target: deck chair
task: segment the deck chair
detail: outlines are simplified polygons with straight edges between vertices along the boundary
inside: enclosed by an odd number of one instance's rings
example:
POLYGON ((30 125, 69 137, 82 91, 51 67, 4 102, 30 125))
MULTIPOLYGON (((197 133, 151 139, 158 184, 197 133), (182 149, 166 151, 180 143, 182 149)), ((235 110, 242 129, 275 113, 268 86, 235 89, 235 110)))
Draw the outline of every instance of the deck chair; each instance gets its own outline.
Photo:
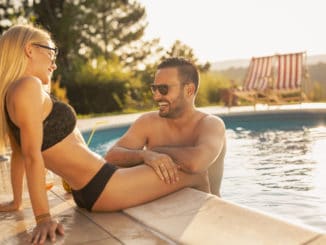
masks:
POLYGON ((271 81, 272 77, 272 66, 273 56, 267 56, 263 57, 252 57, 247 74, 243 84, 242 88, 238 90, 233 90, 232 93, 239 98, 251 102, 256 103, 260 101, 264 101, 268 98, 265 93, 271 81))
POLYGON ((308 100, 306 96, 302 89, 302 85, 303 81, 307 76, 305 67, 305 53, 301 52, 299 53, 293 53, 289 54, 275 55, 276 59, 276 72, 275 76, 276 78, 273 85, 273 90, 268 96, 278 103, 295 102, 300 102, 308 100))

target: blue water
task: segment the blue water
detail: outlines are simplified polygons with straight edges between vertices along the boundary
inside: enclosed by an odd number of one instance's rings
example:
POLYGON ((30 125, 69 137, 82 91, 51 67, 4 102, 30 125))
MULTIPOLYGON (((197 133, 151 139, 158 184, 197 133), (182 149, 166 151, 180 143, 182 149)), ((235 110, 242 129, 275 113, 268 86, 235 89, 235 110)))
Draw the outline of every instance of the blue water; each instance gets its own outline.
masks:
MULTIPOLYGON (((326 114, 306 112, 300 113, 261 114, 252 116, 241 115, 233 116, 223 116, 226 127, 228 149, 225 161, 224 175, 221 189, 223 198, 245 206, 267 212, 296 223, 312 227, 326 232, 326 114)), ((98 131, 94 134, 90 147, 99 154, 103 155, 129 127, 121 128, 114 128, 98 131)), ((84 136, 87 140, 91 132, 84 132, 84 136)))

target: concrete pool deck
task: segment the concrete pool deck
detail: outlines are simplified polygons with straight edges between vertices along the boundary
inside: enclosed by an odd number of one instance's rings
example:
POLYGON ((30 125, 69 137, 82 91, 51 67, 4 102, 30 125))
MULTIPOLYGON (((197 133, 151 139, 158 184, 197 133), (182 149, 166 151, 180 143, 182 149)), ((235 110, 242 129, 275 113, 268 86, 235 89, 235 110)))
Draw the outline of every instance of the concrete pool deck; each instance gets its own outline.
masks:
MULTIPOLYGON (((58 237, 56 244, 94 244, 98 245, 107 244, 250 244, 326 244, 326 234, 320 231, 288 222, 261 212, 216 197, 211 195, 187 188, 159 199, 155 201, 119 212, 109 213, 89 213, 76 207, 70 194, 66 194, 61 185, 59 178, 55 178, 55 185, 48 193, 51 210, 51 213, 63 223, 65 230, 65 237, 58 237)), ((22 211, 0 213, 0 244, 28 244, 28 237, 34 225, 34 220, 26 188, 24 194, 24 207, 22 211)), ((139 117, 140 113, 135 114, 123 115, 78 120, 78 127, 83 130, 92 129, 95 124, 97 128, 111 126, 127 125, 139 117)), ((11 189, 9 179, 9 161, 1 161, 0 166, 0 202, 11 200, 11 189)), ((256 105, 256 111, 301 110, 311 109, 326 110, 326 102, 317 104, 307 104, 283 106, 272 106, 256 105)), ((253 107, 226 108, 220 107, 199 108, 211 114, 236 113, 249 113, 253 112, 253 107)))

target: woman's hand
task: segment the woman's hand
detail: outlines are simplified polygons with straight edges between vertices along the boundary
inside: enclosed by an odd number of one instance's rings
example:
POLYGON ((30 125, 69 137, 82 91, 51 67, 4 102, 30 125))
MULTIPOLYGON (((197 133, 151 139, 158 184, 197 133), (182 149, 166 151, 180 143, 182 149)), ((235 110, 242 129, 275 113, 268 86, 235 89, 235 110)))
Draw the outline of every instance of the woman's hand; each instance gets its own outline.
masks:
POLYGON ((13 202, 15 201, 9 201, 11 202, 0 203, 0 212, 9 212, 16 211, 20 210, 22 205, 19 203, 13 202))
POLYGON ((37 224, 33 231, 31 240, 30 240, 32 244, 44 244, 48 236, 50 237, 51 242, 55 242, 56 240, 56 233, 61 234, 59 235, 64 235, 64 230, 62 224, 60 224, 57 220, 50 218, 43 220, 37 224))

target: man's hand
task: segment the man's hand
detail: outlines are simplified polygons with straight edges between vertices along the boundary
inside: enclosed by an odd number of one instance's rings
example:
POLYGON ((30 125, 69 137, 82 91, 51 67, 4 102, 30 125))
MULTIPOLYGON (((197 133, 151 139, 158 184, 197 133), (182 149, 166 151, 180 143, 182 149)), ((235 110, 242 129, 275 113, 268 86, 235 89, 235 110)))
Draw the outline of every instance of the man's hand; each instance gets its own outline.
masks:
POLYGON ((15 203, 14 201, 10 201, 10 202, 1 203, 0 206, 0 212, 8 212, 17 211, 21 209, 21 204, 15 203))
POLYGON ((156 173, 160 178, 160 179, 164 181, 168 184, 175 183, 180 180, 179 179, 179 175, 178 171, 179 167, 168 155, 154 152, 147 149, 144 158, 144 163, 148 165, 153 168, 156 173))

